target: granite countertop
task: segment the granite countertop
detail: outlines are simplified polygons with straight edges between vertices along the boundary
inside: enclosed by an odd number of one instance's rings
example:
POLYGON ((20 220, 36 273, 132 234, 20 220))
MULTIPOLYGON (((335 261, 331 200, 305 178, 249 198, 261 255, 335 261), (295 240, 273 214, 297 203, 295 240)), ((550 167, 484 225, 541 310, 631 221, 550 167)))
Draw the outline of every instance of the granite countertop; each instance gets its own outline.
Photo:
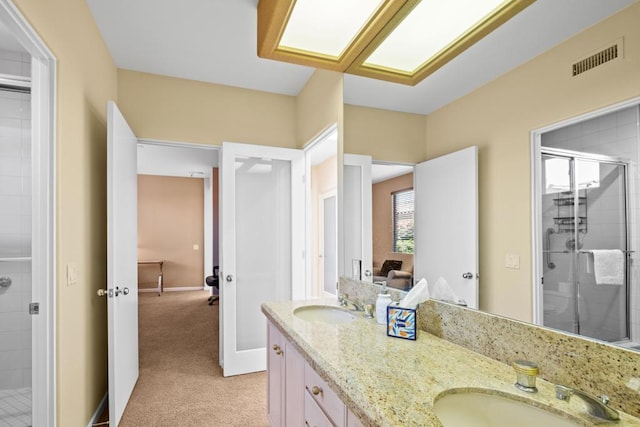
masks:
MULTIPOLYGON (((263 304, 262 311, 271 322, 294 344, 301 354, 339 396, 365 426, 441 426, 433 411, 433 403, 440 394, 452 389, 481 389, 497 394, 506 394, 571 418, 587 426, 596 425, 593 418, 588 415, 581 400, 575 397, 569 403, 556 399, 554 385, 539 378, 537 384, 539 392, 532 394, 514 388, 515 374, 511 367, 462 347, 419 330, 416 341, 387 337, 385 327, 376 323, 374 319, 364 319, 359 311, 357 320, 347 324, 331 324, 305 321, 293 315, 293 310, 301 306, 318 304, 337 305, 336 299, 321 300, 276 302, 263 304)), ((613 425, 640 427, 640 419, 621 413, 621 420, 613 425)))

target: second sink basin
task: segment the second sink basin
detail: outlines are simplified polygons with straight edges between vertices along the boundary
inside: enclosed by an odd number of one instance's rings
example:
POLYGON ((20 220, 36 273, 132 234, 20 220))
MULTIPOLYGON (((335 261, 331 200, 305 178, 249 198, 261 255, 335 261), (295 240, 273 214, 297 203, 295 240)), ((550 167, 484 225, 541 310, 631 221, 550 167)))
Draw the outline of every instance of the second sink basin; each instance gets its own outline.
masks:
POLYGON ((334 324, 342 324, 351 322, 357 318, 348 311, 334 306, 320 305, 310 305, 296 308, 293 313, 297 317, 307 321, 313 321, 334 324))
POLYGON ((434 407, 434 412, 444 427, 461 427, 465 426, 486 427, 509 427, 513 426, 526 427, 552 426, 557 427, 574 427, 583 425, 566 418, 559 414, 510 398, 477 390, 451 390, 435 400, 434 407))

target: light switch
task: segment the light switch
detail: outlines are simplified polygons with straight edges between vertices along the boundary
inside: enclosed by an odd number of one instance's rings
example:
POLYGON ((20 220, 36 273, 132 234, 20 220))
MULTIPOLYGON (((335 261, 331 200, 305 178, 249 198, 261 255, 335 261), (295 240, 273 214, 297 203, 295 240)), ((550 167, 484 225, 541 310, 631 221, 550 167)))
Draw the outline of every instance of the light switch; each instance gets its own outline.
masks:
POLYGON ((76 263, 75 262, 71 262, 67 264, 67 286, 71 286, 76 284, 78 280, 78 268, 76 263))
POLYGON ((195 251, 199 250, 199 246, 198 244, 194 244, 193 246, 193 250, 195 251))
POLYGON ((515 254, 507 254, 505 258, 505 267, 508 268, 515 269, 519 269, 520 267, 520 259, 519 255, 515 254))

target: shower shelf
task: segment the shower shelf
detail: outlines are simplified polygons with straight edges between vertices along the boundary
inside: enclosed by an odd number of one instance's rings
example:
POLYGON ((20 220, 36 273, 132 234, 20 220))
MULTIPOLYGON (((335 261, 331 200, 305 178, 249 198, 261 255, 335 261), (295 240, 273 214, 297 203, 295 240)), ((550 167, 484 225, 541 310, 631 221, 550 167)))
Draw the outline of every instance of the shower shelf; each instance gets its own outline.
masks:
MULTIPOLYGON (((561 198, 557 198, 553 199, 556 206, 574 206, 575 202, 575 200, 572 195, 571 197, 561 198)), ((579 197, 579 205, 586 205, 587 199, 586 197, 579 197)))
POLYGON ((583 234, 587 233, 587 201, 586 190, 583 196, 578 196, 578 218, 574 217, 574 212, 576 200, 574 194, 571 192, 563 193, 564 197, 561 196, 553 199, 554 204, 557 208, 557 213, 553 220, 557 227, 557 233, 574 233, 577 225, 578 231, 583 234))

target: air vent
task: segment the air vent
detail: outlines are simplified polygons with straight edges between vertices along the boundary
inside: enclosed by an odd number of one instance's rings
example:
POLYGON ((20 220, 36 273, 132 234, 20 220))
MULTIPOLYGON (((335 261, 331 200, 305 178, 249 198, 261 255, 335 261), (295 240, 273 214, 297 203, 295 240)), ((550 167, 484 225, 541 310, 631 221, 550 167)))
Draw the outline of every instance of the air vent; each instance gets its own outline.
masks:
POLYGON ((590 56, 572 64, 572 74, 574 77, 587 71, 603 64, 614 60, 622 56, 622 38, 614 44, 606 48, 595 53, 590 56))

